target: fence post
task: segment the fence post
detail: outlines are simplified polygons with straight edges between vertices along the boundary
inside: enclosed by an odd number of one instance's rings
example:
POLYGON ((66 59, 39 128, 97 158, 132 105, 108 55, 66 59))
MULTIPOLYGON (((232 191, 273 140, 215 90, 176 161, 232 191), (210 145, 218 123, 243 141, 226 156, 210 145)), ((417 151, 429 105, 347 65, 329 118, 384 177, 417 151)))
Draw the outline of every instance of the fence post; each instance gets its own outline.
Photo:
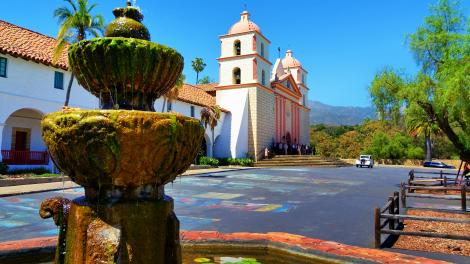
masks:
POLYGON ((406 208, 406 190, 405 183, 403 182, 401 182, 400 187, 401 200, 402 208, 406 208))
MULTIPOLYGON (((413 185, 412 182, 413 180, 414 182, 414 170, 411 170, 410 172, 410 176, 408 182, 408 186, 411 187, 413 185)), ((408 192, 412 193, 413 192, 415 191, 413 190, 410 188, 409 188, 408 192)))
POLYGON ((380 248, 381 244, 381 233, 380 224, 381 226, 380 219, 380 208, 376 208, 378 207, 374 208, 374 239, 375 243, 374 244, 375 248, 380 248))
POLYGON ((465 212, 466 212, 466 206, 467 208, 466 201, 466 184, 462 184, 461 187, 461 201, 462 211, 465 212))
MULTIPOLYGON (((443 185, 445 188, 447 188, 447 176, 444 176, 443 183, 443 185)), ((447 194, 447 189, 446 189, 444 190, 444 194, 447 194)))
MULTIPOLYGON (((400 214, 399 198, 399 193, 400 192, 396 191, 394 193, 394 204, 396 208, 396 214, 400 214)), ((399 223, 399 220, 396 222, 399 223)))
MULTIPOLYGON (((388 197, 388 201, 391 201, 390 205, 389 210, 388 209, 389 214, 393 215, 395 210, 395 204, 394 197, 390 196, 388 197)), ((395 228, 395 220, 393 219, 388 219, 389 221, 389 228, 390 230, 394 230, 395 228)))
MULTIPOLYGON (((444 171, 440 170, 440 179, 443 179, 443 172, 444 171)), ((443 185, 444 183, 445 182, 441 181, 441 185, 443 185)), ((444 186, 445 186, 446 185, 444 185, 444 186)))

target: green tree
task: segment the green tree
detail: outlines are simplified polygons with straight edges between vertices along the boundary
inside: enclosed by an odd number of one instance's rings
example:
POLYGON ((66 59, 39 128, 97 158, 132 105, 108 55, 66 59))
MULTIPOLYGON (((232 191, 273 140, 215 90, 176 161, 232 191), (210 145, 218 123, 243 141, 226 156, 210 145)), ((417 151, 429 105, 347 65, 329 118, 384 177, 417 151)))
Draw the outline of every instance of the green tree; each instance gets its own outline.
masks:
MULTIPOLYGON (((56 63, 62 55, 64 50, 68 45, 70 43, 78 42, 85 39, 89 36, 98 37, 102 35, 103 29, 103 19, 101 15, 97 15, 93 16, 91 13, 96 6, 96 4, 89 5, 88 0, 63 0, 69 4, 69 7, 60 7, 55 10, 53 15, 57 18, 60 25, 59 31, 57 37, 57 44, 54 51, 53 60, 56 63)), ((68 106, 70 98, 70 93, 74 78, 74 74, 72 73, 68 84, 64 106, 68 106)))
POLYGON ((192 67, 196 73, 196 84, 200 83, 199 82, 199 73, 203 71, 205 69, 206 65, 203 60, 202 58, 196 57, 192 62, 192 67))
POLYGON ((213 82, 209 76, 206 76, 202 78, 199 82, 199 84, 209 84, 213 82))
POLYGON ((337 152, 339 157, 344 158, 356 158, 361 154, 363 138, 361 134, 357 131, 353 130, 355 131, 350 131, 345 133, 338 138, 338 150, 337 152))
POLYGON ((382 71, 378 72, 374 78, 369 88, 370 95, 379 115, 379 119, 383 121, 386 120, 390 120, 396 125, 400 124, 401 118, 401 109, 403 105, 403 99, 397 96, 399 92, 406 84, 401 75, 389 67, 385 67, 382 71))
POLYGON ((420 109, 426 114, 430 123, 437 125, 442 132, 446 135, 458 151, 461 159, 470 162, 470 106, 469 102, 470 96, 470 22, 461 11, 458 1, 439 0, 437 4, 431 7, 431 14, 425 18, 424 24, 408 37, 409 46, 420 68, 418 73, 411 80, 397 90, 393 90, 392 94, 396 96, 395 100, 403 100, 407 108, 420 109))
POLYGON ((221 109, 218 105, 214 105, 212 106, 208 106, 203 108, 200 113, 201 117, 201 120, 204 125, 205 128, 207 128, 208 124, 211 129, 212 143, 212 153, 214 153, 215 141, 214 134, 214 130, 217 125, 219 120, 221 116, 221 109))
POLYGON ((317 153, 322 156, 325 157, 337 157, 338 141, 324 131, 316 131, 318 132, 313 132, 311 135, 311 143, 315 148, 317 153))
POLYGON ((432 161, 432 138, 431 140, 432 135, 436 135, 440 132, 439 128, 420 107, 415 107, 417 105, 413 104, 405 110, 405 121, 406 127, 410 134, 415 137, 420 136, 424 136, 425 140, 426 157, 424 158, 428 161, 432 161))

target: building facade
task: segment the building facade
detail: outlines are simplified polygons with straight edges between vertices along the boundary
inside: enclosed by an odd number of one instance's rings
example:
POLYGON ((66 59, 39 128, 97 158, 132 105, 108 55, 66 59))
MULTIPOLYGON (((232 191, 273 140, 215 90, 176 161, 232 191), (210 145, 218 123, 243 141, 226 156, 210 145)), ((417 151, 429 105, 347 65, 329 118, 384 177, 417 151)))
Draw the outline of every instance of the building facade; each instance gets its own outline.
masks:
MULTIPOLYGON (((185 84, 180 90, 178 99, 172 102, 164 102, 165 98, 159 98, 154 105, 157 111, 174 112, 200 119, 200 113, 203 107, 218 105, 223 109, 219 122, 213 132, 207 127, 202 148, 207 156, 240 158, 249 155, 259 160, 265 148, 279 142, 302 144, 309 144, 309 109, 306 104, 308 100, 307 72, 293 55, 291 51, 287 51, 284 58, 278 58, 273 64, 270 60, 270 40, 261 33, 260 28, 250 20, 250 15, 246 11, 241 14, 240 20, 232 26, 227 34, 220 36, 221 46, 221 56, 217 59, 220 65, 219 83, 200 85, 185 84)), ((41 137, 40 121, 45 114, 61 109, 65 99, 67 87, 71 74, 68 68, 66 49, 58 61, 52 60, 56 39, 0 20, 0 160, 8 164, 13 169, 38 166, 54 168, 41 137)), ((98 108, 98 100, 74 81, 71 91, 70 106, 91 109, 98 108)))
POLYGON ((263 155, 265 148, 280 142, 308 145, 310 141, 309 130, 309 118, 310 110, 307 106, 308 99, 307 72, 298 60, 293 57, 292 51, 287 51, 284 59, 278 58, 273 65, 270 60, 269 50, 271 42, 262 34, 260 29, 250 18, 250 14, 246 11, 241 14, 240 20, 232 26, 226 35, 220 36, 221 46, 221 55, 218 59, 220 70, 219 82, 215 89, 217 104, 231 112, 231 130, 221 134, 224 142, 230 142, 229 147, 230 155, 234 157, 240 157, 248 153, 257 159, 263 155))

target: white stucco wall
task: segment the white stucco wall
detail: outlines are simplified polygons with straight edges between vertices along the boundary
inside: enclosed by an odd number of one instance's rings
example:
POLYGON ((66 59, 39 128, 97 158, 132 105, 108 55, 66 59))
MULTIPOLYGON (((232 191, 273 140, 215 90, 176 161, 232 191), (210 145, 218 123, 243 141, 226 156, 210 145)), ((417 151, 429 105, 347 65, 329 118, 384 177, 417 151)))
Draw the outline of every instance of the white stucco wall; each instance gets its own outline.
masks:
MULTIPOLYGON (((70 73, 63 70, 19 58, 15 58, 8 55, 0 54, 1 57, 7 58, 7 78, 0 77, 0 95, 1 101, 11 103, 3 100, 5 95, 14 96, 19 96, 24 98, 33 99, 36 101, 42 101, 40 105, 49 105, 46 107, 52 107, 57 110, 62 106, 65 100, 66 92, 70 76, 70 73), (64 73, 64 90, 54 88, 54 72, 56 71, 64 73)), ((98 108, 98 99, 79 86, 75 79, 72 87, 70 99, 70 106, 74 107, 89 108, 98 108)), ((31 105, 26 105, 22 107, 31 107, 31 105)), ((2 110, 0 114, 5 114, 2 110)))
POLYGON ((241 55, 251 54, 255 53, 253 50, 253 37, 255 33, 249 33, 245 35, 226 36, 222 37, 221 38, 221 57, 231 57, 236 56, 234 52, 234 44, 236 40, 239 40, 241 44, 241 55))
POLYGON ((263 43, 264 47, 264 56, 262 56, 268 60, 269 60, 270 56, 270 45, 260 34, 256 33, 257 49, 257 53, 261 55, 261 46, 263 43))
POLYGON ((230 153, 232 158, 243 158, 248 151, 248 98, 249 88, 239 88, 241 89, 219 90, 218 89, 216 99, 218 105, 230 111, 231 115, 230 116, 230 133, 226 133, 226 130, 221 136, 221 142, 230 143, 230 153))
POLYGON ((233 85, 233 70, 238 67, 241 71, 241 84, 248 83, 252 83, 256 81, 253 77, 253 58, 249 58, 245 58, 234 60, 223 61, 219 62, 220 64, 220 75, 219 86, 233 85))

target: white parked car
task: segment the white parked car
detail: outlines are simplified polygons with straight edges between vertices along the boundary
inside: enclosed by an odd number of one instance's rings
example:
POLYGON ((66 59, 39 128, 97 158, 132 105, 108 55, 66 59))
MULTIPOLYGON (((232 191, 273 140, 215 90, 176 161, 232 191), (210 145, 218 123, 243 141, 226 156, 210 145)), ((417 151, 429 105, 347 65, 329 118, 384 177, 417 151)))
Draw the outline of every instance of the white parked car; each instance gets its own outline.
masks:
POLYGON ((373 168, 374 164, 374 161, 371 155, 360 155, 359 160, 358 158, 355 162, 356 167, 364 167, 373 168))

